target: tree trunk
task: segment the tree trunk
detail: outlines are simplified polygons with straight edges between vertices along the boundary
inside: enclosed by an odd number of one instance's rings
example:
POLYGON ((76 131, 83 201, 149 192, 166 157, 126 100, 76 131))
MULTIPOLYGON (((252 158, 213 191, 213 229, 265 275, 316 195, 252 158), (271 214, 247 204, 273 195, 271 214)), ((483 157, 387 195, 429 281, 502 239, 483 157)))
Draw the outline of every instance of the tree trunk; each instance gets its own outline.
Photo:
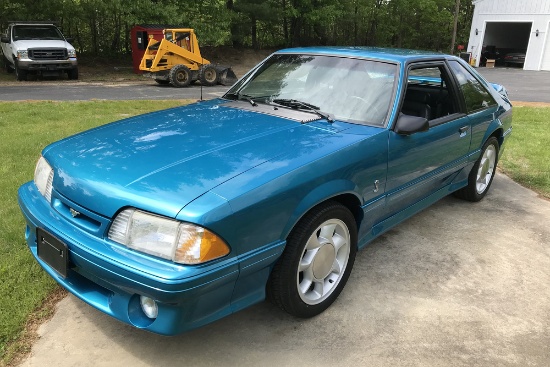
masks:
POLYGON ((257 21, 255 16, 253 15, 251 15, 251 29, 252 47, 256 50, 260 49, 259 48, 258 42, 257 39, 257 21))
POLYGON ((282 0, 283 20, 283 32, 285 44, 285 46, 288 46, 289 44, 289 36, 288 23, 286 11, 286 0, 282 0))
POLYGON ((456 6, 455 10, 453 27, 452 38, 450 50, 450 54, 454 54, 455 43, 456 41, 457 27, 459 10, 460 4, 460 0, 456 0, 456 6))

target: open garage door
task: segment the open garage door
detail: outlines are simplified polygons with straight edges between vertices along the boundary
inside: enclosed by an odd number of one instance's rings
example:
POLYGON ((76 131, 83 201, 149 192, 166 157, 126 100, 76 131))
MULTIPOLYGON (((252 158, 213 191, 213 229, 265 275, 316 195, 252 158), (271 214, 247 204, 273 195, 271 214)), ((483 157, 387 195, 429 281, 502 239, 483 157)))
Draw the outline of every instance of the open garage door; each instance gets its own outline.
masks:
POLYGON ((480 62, 480 65, 485 65, 486 59, 495 59, 495 66, 510 66, 523 67, 525 60, 525 55, 528 47, 532 23, 530 22, 487 22, 483 41, 483 45, 480 62))

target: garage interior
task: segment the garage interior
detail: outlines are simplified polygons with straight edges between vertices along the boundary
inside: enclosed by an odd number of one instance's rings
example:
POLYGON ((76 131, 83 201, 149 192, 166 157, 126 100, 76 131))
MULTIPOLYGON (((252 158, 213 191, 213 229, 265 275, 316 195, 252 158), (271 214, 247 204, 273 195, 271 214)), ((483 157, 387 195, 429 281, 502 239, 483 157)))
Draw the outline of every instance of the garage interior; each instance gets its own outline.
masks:
MULTIPOLYGON (((485 66, 487 60, 495 60, 495 66, 505 66, 504 57, 510 53, 526 53, 528 46, 532 26, 532 22, 487 22, 483 42, 483 47, 481 56, 480 65, 485 66)), ((523 67, 523 64, 517 66, 523 67)))

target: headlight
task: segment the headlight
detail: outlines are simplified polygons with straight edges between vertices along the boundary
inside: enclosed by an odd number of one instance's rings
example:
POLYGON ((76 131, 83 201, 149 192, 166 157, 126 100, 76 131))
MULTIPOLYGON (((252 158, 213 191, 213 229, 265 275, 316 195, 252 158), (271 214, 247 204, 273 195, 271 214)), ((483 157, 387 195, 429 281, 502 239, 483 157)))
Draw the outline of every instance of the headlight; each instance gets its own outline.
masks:
POLYGON ((20 59, 28 59, 28 50, 21 50, 17 51, 17 58, 20 59))
POLYGON ((67 52, 68 50, 68 57, 72 58, 76 58, 76 50, 72 49, 68 49, 67 52))
POLYGON ((198 226, 151 214, 134 209, 126 209, 118 214, 112 224, 108 234, 108 238, 135 250, 183 264, 197 264, 209 261, 227 255, 230 251, 228 245, 218 236, 206 229, 198 226))
POLYGON ((40 157, 38 161, 35 169, 34 178, 34 182, 41 194, 45 197, 48 202, 51 202, 52 185, 54 173, 52 168, 44 158, 40 157))

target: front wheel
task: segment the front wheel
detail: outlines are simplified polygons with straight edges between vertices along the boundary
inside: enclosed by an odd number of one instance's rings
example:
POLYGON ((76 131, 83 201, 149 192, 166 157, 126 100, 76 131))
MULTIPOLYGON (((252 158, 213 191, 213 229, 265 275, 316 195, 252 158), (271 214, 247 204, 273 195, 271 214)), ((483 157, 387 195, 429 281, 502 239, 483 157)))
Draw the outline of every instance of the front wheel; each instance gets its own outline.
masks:
POLYGON ((357 227, 354 216, 346 207, 336 202, 327 202, 316 207, 302 218, 289 235, 285 250, 272 271, 267 289, 268 297, 271 301, 289 314, 299 317, 312 317, 319 314, 328 308, 336 299, 347 282, 355 259, 357 248, 357 227))
POLYGON ((490 137, 483 146, 481 155, 474 165, 469 175, 467 186, 455 192, 455 195, 459 198, 474 202, 480 201, 487 193, 493 180, 496 170, 498 159, 499 145, 498 140, 494 137, 490 137))
POLYGON ((14 67, 15 69, 16 80, 19 81, 26 81, 27 79, 27 71, 25 70, 20 69, 17 64, 16 62, 14 67))
POLYGON ((219 79, 218 71, 217 70, 213 65, 207 64, 201 67, 199 71, 199 79, 202 85, 207 86, 213 86, 217 84, 219 79))

